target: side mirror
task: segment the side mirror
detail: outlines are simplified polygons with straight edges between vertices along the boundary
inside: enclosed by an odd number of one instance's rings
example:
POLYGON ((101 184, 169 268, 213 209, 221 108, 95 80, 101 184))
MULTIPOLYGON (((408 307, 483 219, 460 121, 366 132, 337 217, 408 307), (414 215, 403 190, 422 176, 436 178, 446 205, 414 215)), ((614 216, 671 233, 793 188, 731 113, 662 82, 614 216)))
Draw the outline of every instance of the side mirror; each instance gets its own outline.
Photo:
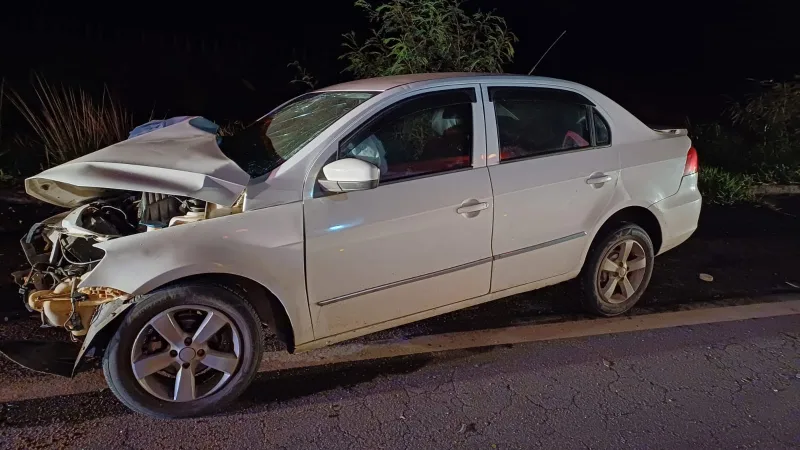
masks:
POLYGON ((324 166, 322 170, 324 178, 320 178, 319 182, 323 189, 329 192, 340 193, 373 189, 379 185, 380 169, 374 165, 359 159, 353 158, 345 158, 330 163, 324 166))

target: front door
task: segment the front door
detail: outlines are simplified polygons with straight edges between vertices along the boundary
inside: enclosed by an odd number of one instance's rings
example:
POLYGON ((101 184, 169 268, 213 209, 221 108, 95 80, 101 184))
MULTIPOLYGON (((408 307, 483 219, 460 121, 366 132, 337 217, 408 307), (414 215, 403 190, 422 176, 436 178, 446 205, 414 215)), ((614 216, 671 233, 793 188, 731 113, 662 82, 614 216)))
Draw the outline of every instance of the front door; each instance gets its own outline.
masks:
POLYGON ((487 117, 494 116, 488 135, 489 166, 495 198, 493 244, 494 263, 492 281, 493 292, 569 273, 578 269, 582 253, 589 244, 590 234, 609 208, 619 175, 619 153, 611 144, 608 126, 589 100, 579 93, 552 88, 498 86, 485 88, 487 117))
POLYGON ((304 202, 307 285, 315 336, 320 338, 350 331, 489 293, 491 270, 492 197, 488 170, 485 166, 485 140, 482 106, 476 93, 477 85, 466 88, 439 90, 411 96, 391 105, 338 144, 337 158, 354 157, 363 159, 381 168, 380 185, 375 189, 331 195, 316 189, 314 197, 304 202))

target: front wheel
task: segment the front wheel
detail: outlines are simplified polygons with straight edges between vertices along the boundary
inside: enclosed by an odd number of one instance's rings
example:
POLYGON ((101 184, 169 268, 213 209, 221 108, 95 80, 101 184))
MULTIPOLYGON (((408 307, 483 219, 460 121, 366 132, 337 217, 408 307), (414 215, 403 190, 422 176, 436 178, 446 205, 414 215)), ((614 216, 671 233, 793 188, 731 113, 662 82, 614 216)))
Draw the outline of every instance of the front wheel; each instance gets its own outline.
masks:
POLYGON ((263 336, 260 322, 251 305, 236 291, 215 284, 193 283, 171 286, 154 292, 139 300, 127 315, 106 349, 103 361, 104 373, 109 387, 119 400, 134 411, 159 418, 170 418, 203 415, 219 409, 236 399, 247 387, 255 376, 263 350, 263 336))
POLYGON ((625 313, 639 301, 649 283, 652 274, 654 259, 654 251, 652 242, 648 234, 639 226, 632 224, 624 224, 599 237, 590 250, 582 274, 583 304, 589 312, 605 316, 613 316, 625 313))

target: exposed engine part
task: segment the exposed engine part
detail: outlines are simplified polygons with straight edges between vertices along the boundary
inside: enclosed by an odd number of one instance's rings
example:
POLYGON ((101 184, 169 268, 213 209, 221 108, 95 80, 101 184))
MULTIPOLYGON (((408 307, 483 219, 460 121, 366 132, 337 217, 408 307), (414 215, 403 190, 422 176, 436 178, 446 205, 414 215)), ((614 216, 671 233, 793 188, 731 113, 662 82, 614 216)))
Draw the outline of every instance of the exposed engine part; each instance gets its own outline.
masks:
POLYGON ((228 207, 212 203, 207 204, 205 213, 206 219, 210 219, 239 213, 242 211, 242 206, 240 202, 238 202, 232 207, 228 207))
POLYGON ((67 234, 77 236, 89 236, 99 240, 106 240, 114 237, 136 233, 137 229, 135 202, 135 198, 129 195, 119 199, 113 199, 93 202, 79 207, 69 212, 63 219, 59 227, 53 227, 67 234))
POLYGON ((184 204, 176 197, 163 194, 147 193, 143 193, 142 196, 139 209, 139 223, 156 228, 161 228, 166 227, 172 217, 183 215, 186 211, 184 204))
POLYGON ((188 213, 182 216, 176 216, 171 218, 168 226, 182 225, 183 224, 197 222, 205 219, 205 211, 189 211, 188 213))
POLYGON ((98 262, 103 257, 104 253, 92 245, 96 242, 94 239, 84 237, 67 235, 60 238, 57 243, 61 248, 62 258, 68 263, 74 265, 84 265, 98 262))
POLYGON ((85 334, 92 316, 99 305, 127 295, 123 292, 112 288, 98 287, 75 289, 76 285, 80 282, 80 278, 74 277, 61 282, 52 290, 40 290, 32 292, 28 298, 28 305, 32 310, 42 312, 43 323, 53 326, 63 326, 75 336, 81 336, 85 334))
POLYGON ((97 243, 129 235, 224 216, 241 212, 243 195, 232 208, 190 198, 151 193, 125 193, 119 196, 102 199, 83 205, 34 225, 21 241, 22 248, 32 268, 14 274, 27 308, 41 313, 43 324, 67 328, 75 337, 86 334, 91 318, 99 305, 129 295, 109 287, 88 287, 77 289, 80 282, 103 258, 105 252, 93 246, 97 243))

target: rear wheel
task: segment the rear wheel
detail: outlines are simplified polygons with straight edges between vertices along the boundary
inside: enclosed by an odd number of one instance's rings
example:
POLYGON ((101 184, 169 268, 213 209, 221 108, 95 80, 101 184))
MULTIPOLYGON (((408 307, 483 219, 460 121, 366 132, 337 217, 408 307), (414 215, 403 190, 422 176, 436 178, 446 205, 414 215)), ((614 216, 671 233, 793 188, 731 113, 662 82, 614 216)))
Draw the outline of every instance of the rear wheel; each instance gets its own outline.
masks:
POLYGON ((156 291, 139 300, 126 317, 107 348, 103 362, 104 373, 110 388, 124 404, 135 411, 152 416, 166 418, 202 415, 221 409, 241 394, 254 378, 263 350, 263 336, 259 319, 250 304, 237 292, 218 285, 199 283, 172 286, 156 291))
POLYGON ((614 316, 627 312, 639 301, 649 283, 653 271, 654 253, 653 244, 648 234, 639 226, 632 224, 623 224, 609 232, 595 242, 590 250, 582 275, 583 303, 588 312, 605 316, 614 316))

